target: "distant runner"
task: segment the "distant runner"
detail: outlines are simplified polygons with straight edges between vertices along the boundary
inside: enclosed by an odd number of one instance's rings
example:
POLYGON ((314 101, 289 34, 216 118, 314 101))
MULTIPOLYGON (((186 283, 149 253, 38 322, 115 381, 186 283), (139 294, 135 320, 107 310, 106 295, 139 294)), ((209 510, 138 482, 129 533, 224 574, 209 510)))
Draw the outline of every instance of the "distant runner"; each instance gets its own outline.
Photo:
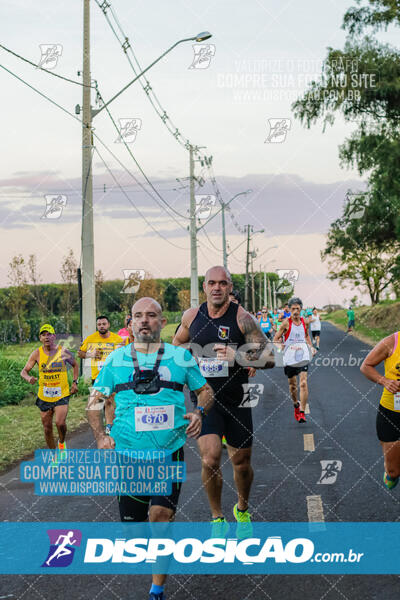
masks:
POLYGON ((354 311, 350 305, 348 312, 347 310, 348 324, 348 328, 347 333, 351 332, 355 326, 355 315, 354 311))
POLYGON ((385 469, 383 477, 384 484, 389 490, 394 488, 398 483, 400 474, 400 341, 399 337, 400 332, 396 332, 380 341, 368 354, 362 364, 360 370, 368 379, 384 387, 380 400, 376 422, 377 435, 382 447, 385 469), (385 374, 381 375, 375 367, 384 361, 385 374))
POLYGON ((274 338, 274 342, 283 343, 284 351, 283 359, 284 365, 284 373, 288 377, 290 394, 293 402, 295 419, 300 423, 306 423, 305 410, 308 398, 308 390, 307 377, 308 365, 315 351, 311 343, 306 323, 300 315, 302 307, 302 301, 298 297, 294 297, 289 300, 288 306, 291 312, 291 316, 284 320, 274 338), (298 399, 298 391, 297 376, 300 375, 300 403, 298 399))
POLYGON ((272 330, 273 332, 273 324, 268 313, 268 309, 264 306, 262 309, 260 316, 259 323, 261 328, 263 332, 270 341, 272 341, 273 337, 272 330))
MULTIPOLYGON (((110 327, 110 323, 108 317, 102 315, 97 317, 96 323, 97 329, 95 333, 88 336, 83 342, 78 352, 78 356, 82 359, 91 359, 91 377, 93 385, 107 357, 116 349, 126 344, 127 340, 114 333, 109 331, 110 327)), ((87 417, 95 438, 96 436, 97 417, 94 416, 94 411, 87 408, 87 417)), ((110 431, 111 427, 113 414, 109 405, 105 412, 106 425, 110 431)), ((103 407, 98 406, 99 415, 103 416, 103 407)))
POLYGON ((320 348, 320 340, 321 326, 321 322, 318 311, 314 306, 312 313, 310 324, 310 327, 311 333, 313 340, 313 345, 315 340, 315 346, 318 351, 320 348))
POLYGON ((39 337, 42 346, 33 351, 21 372, 21 377, 31 385, 35 385, 37 378, 28 374, 37 363, 39 370, 39 386, 36 404, 39 408, 46 442, 50 449, 56 448, 53 432, 53 415, 55 415, 55 421, 59 437, 57 447, 62 452, 61 456, 65 457, 64 453, 66 449, 65 439, 67 430, 66 420, 70 395, 75 394, 78 389, 77 385, 79 372, 79 366, 71 352, 56 344, 56 337, 54 328, 49 324, 45 324, 40 328, 39 337), (68 364, 73 368, 73 382, 70 390, 68 381, 67 370, 68 364))
POLYGON ((130 334, 129 328, 128 327, 132 320, 131 315, 127 314, 125 318, 124 323, 124 328, 120 329, 117 334, 121 337, 124 341, 129 340, 130 334))

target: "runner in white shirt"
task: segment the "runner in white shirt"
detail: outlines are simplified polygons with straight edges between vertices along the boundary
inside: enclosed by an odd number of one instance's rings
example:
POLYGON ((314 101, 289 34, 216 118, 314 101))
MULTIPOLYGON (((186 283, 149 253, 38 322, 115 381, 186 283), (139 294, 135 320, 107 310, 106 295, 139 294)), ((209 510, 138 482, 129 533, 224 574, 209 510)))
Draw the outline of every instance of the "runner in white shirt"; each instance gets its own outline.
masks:
POLYGON ((284 353, 283 357, 284 369, 284 373, 288 377, 290 394, 293 401, 294 409, 294 417, 300 423, 306 423, 305 410, 308 398, 308 390, 307 377, 308 365, 311 360, 315 350, 312 346, 307 326, 304 320, 300 315, 302 307, 302 302, 300 298, 294 297, 289 300, 289 307, 291 311, 291 316, 285 319, 280 326, 275 336, 273 341, 282 344, 284 353), (297 376, 300 375, 300 403, 298 399, 298 389, 297 376))
POLYGON ((319 349, 320 343, 321 321, 317 310, 314 306, 312 313, 312 315, 310 324, 310 328, 313 340, 313 344, 315 339, 315 346, 318 351, 319 349))

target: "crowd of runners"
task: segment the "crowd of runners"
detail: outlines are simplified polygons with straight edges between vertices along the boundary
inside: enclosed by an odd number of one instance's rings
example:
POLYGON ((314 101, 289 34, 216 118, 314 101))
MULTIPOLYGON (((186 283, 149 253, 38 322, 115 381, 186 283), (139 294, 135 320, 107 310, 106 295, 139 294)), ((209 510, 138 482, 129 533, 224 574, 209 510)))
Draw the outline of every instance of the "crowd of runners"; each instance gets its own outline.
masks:
MULTIPOLYGON (((280 364, 287 379, 296 422, 305 423, 308 398, 308 368, 315 354, 320 350, 321 324, 318 308, 304 307, 300 298, 293 296, 281 310, 263 306, 255 316, 244 309, 227 269, 217 266, 207 270, 203 287, 206 301, 197 308, 190 308, 184 313, 170 345, 161 341, 161 332, 166 323, 160 304, 152 298, 142 298, 133 305, 131 314, 125 316, 124 327, 117 333, 111 332, 108 317, 101 314, 97 319, 97 331, 83 340, 77 356, 90 366, 91 391, 87 407, 87 416, 98 448, 115 450, 162 449, 171 454, 174 461, 183 461, 186 437, 196 438, 201 462, 201 478, 209 504, 212 537, 225 537, 230 526, 222 510, 223 477, 220 466, 224 440, 232 467, 237 496, 233 511, 238 539, 251 536, 253 529, 249 506, 253 474, 251 463, 253 436, 252 409, 243 402, 251 378, 260 370, 271 369, 280 364), (184 390, 186 386, 193 400, 193 410, 186 411, 184 390), (146 420, 140 418, 146 408, 146 420)), ((48 323, 40 328, 39 338, 42 345, 31 354, 20 376, 34 386, 38 380, 29 373, 36 364, 39 370, 37 405, 40 411, 46 442, 50 449, 58 448, 54 460, 62 460, 67 451, 65 440, 69 396, 77 392, 79 366, 72 353, 56 343, 55 329, 48 323), (72 386, 68 384, 67 368, 73 369, 72 386), (58 431, 58 443, 53 436, 53 417, 58 431)), ((377 419, 377 433, 382 445, 385 462, 384 483, 389 490, 397 484, 400 472, 400 347, 397 333, 381 341, 367 356, 361 368, 365 376, 384 387, 377 419), (380 375, 375 367, 384 360, 385 375, 380 375)), ((175 482, 168 496, 119 496, 118 502, 121 521, 136 521, 167 522, 174 519, 182 484, 175 482)), ((166 575, 153 575, 150 600, 163 600, 166 575)), ((350 316, 354 327, 354 312, 350 316)))

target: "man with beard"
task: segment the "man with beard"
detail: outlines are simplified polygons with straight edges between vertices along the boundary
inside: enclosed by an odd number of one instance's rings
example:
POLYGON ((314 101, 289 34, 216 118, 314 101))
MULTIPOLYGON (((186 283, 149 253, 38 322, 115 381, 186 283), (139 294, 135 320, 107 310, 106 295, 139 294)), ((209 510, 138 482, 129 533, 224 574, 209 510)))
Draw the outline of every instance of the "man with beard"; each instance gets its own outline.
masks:
POLYGON ((247 537, 253 533, 248 504, 253 475, 251 464, 251 455, 253 432, 251 408, 241 406, 248 388, 248 367, 269 368, 274 367, 274 358, 267 344, 267 340, 258 323, 241 305, 231 302, 229 295, 233 287, 230 272, 222 266, 214 266, 207 271, 203 287, 207 301, 197 308, 190 308, 183 315, 181 325, 173 340, 174 345, 190 344, 199 361, 200 370, 214 390, 214 405, 203 421, 202 428, 198 443, 202 461, 202 480, 207 494, 212 516, 212 537, 225 536, 230 526, 222 513, 221 500, 223 479, 220 468, 222 445, 222 435, 226 436, 229 456, 233 467, 238 500, 233 509, 237 525, 237 537, 247 537), (240 348, 246 344, 245 350, 240 348))
MULTIPOLYGON (((158 302, 151 298, 143 297, 132 306, 132 321, 134 342, 113 352, 106 361, 95 383, 92 398, 96 416, 96 403, 105 397, 107 403, 113 403, 115 407, 115 416, 109 437, 103 430, 101 420, 97 421, 96 434, 97 447, 102 449, 158 451, 165 451, 171 455, 174 462, 184 461, 183 448, 187 436, 197 438, 200 433, 203 418, 211 408, 213 400, 212 390, 201 373, 195 360, 187 350, 160 341, 161 329, 167 324, 158 302), (183 389, 185 383, 197 396, 197 408, 192 412, 186 413, 183 389), (160 420, 164 426, 159 426, 160 420)), ((172 493, 167 495, 141 496, 124 495, 118 497, 120 515, 122 522, 143 522, 148 518, 150 522, 168 522, 173 520, 176 511, 182 483, 172 482, 172 493)), ((154 573, 149 600, 164 600, 164 585, 167 575, 154 573)))

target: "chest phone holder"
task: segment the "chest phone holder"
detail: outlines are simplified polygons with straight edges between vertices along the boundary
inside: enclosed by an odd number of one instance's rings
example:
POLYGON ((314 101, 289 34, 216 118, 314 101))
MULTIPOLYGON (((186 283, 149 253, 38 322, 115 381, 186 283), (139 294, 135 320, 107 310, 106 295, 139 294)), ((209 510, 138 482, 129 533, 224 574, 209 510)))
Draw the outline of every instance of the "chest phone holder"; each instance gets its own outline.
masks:
POLYGON ((133 390, 137 395, 146 394, 154 394, 159 392, 161 388, 161 383, 159 373, 158 371, 161 360, 164 353, 164 346, 162 343, 159 348, 156 359, 155 364, 152 370, 147 369, 141 370, 140 369, 135 348, 133 344, 131 346, 131 353, 135 372, 133 379, 133 390))
POLYGON ((182 392, 184 385, 179 382, 161 380, 158 370, 164 353, 164 343, 161 343, 159 348, 154 366, 152 370, 148 369, 140 370, 140 369, 134 344, 133 342, 130 346, 134 369, 134 373, 133 380, 124 383, 120 383, 115 386, 114 391, 117 393, 124 391, 132 390, 139 395, 146 395, 155 394, 159 392, 161 388, 166 388, 175 391, 182 392))

